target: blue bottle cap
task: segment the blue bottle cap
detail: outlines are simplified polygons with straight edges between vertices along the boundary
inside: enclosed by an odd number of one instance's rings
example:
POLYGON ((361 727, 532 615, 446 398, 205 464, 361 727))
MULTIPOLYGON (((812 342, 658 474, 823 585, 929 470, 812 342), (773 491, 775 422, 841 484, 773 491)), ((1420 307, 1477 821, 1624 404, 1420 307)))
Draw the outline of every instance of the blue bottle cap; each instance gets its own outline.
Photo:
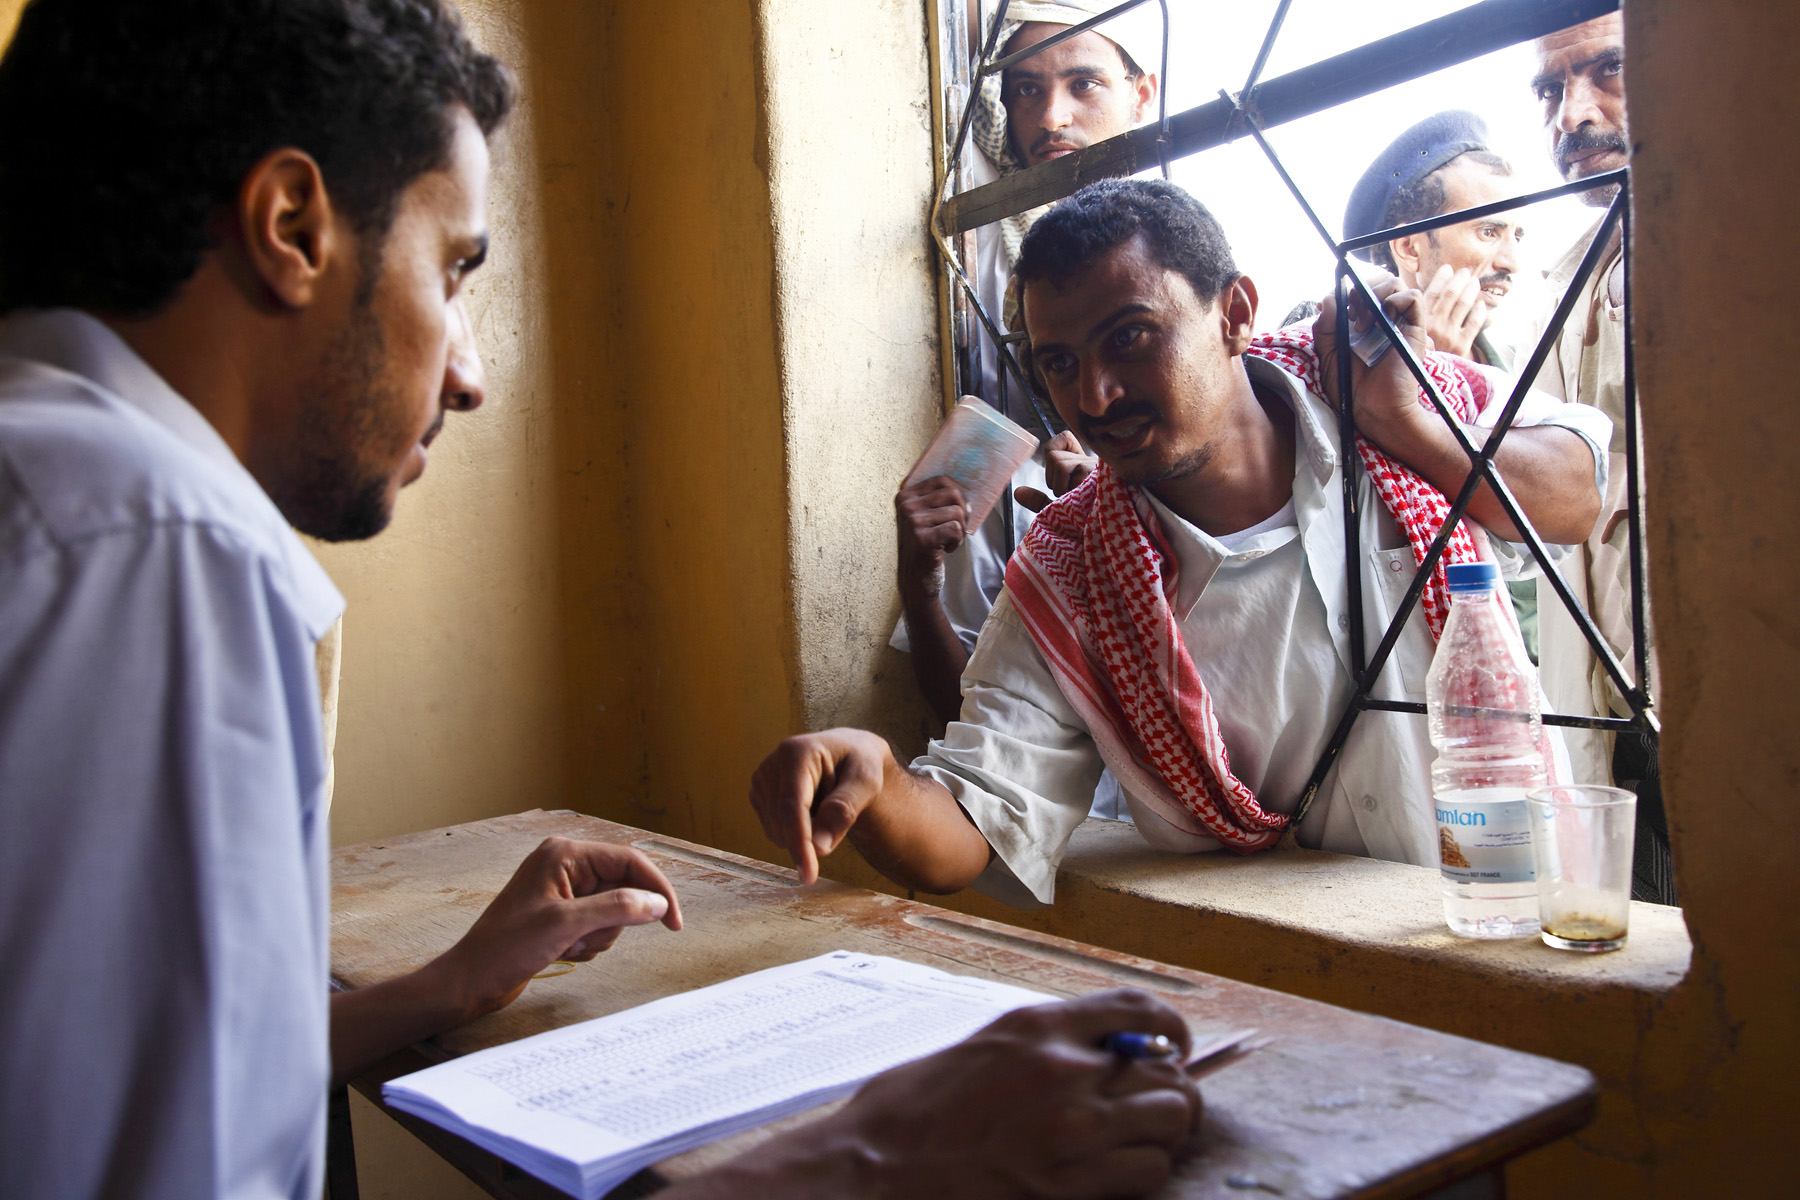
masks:
POLYGON ((1499 587, 1500 574, 1495 564, 1484 562, 1453 564, 1446 567, 1447 584, 1452 593, 1481 591, 1499 587))

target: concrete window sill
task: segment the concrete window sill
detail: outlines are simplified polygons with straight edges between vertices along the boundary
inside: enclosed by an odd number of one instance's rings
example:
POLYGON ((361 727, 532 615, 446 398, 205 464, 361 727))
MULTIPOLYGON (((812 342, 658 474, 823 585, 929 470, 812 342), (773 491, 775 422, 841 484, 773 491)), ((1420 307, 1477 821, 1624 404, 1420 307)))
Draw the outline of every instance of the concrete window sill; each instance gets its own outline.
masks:
POLYGON ((1627 945, 1610 954, 1586 955, 1552 949, 1534 938, 1495 942, 1458 939, 1444 925, 1436 870, 1296 848, 1244 857, 1227 854, 1178 856, 1147 847, 1129 824, 1089 819, 1077 830, 1059 873, 1055 906, 1020 911, 970 892, 937 901, 981 916, 1086 940, 1128 952, 1380 1011, 1411 1010, 1427 995, 1593 998, 1606 993, 1660 994, 1674 987, 1687 973, 1692 948, 1680 909, 1634 902, 1627 945), (1381 995, 1401 985, 1411 998, 1381 995))

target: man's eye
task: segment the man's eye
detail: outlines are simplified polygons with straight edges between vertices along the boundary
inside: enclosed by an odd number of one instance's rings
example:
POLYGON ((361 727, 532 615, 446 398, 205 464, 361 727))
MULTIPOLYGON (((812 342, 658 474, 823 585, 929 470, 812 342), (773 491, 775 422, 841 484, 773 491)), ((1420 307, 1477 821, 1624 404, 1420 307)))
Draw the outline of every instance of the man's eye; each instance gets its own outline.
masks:
POLYGON ((1071 90, 1079 94, 1091 91, 1102 86, 1099 80, 1091 79, 1078 79, 1071 84, 1071 90))
POLYGON ((1562 89, 1559 85, 1547 84, 1539 87, 1536 91, 1537 99, 1545 103, 1554 103, 1560 101, 1562 89))
POLYGON ((1056 376, 1067 375, 1073 369, 1074 361, 1072 355, 1057 353, 1037 356, 1038 367, 1047 375, 1056 376))
POLYGON ((1622 74, 1624 64, 1622 60, 1615 60, 1605 64, 1601 67, 1600 74, 1604 77, 1610 77, 1622 74))
POLYGON ((1141 327, 1133 325, 1122 327, 1113 331, 1109 339, 1112 345, 1118 349, 1129 349, 1143 340, 1145 332, 1141 327))

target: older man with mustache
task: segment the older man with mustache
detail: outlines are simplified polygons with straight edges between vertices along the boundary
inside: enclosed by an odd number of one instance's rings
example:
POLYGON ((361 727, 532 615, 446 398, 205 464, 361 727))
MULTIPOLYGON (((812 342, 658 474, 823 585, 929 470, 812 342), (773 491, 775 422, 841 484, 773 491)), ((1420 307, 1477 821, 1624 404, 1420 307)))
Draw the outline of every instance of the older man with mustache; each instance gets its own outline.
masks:
MULTIPOLYGON (((1613 420, 1610 480, 1600 519, 1583 546, 1584 571, 1565 572, 1631 678, 1635 635, 1631 624, 1625 449, 1625 253, 1617 227, 1594 273, 1589 277, 1538 378, 1538 386, 1562 398, 1598 408, 1613 420)), ((1539 64, 1530 86, 1541 104, 1552 158, 1565 180, 1577 180, 1625 166, 1629 158, 1622 17, 1615 12, 1550 35, 1537 42, 1539 64)), ((1654 745, 1641 734, 1583 734, 1570 739, 1576 770, 1594 782, 1615 782, 1638 792, 1638 844, 1634 862, 1634 897, 1661 903, 1677 903, 1654 745)), ((1544 585, 1540 585, 1540 645, 1544 688, 1559 712, 1627 716, 1630 712, 1574 624, 1544 585)), ((1598 229, 1598 221, 1548 274, 1552 284, 1566 287, 1598 229)), ((1619 189, 1611 186, 1583 193, 1588 205, 1609 205, 1619 189)), ((1654 643, 1649 656, 1652 695, 1658 676, 1654 643)), ((1647 478, 1640 473, 1640 502, 1647 478)))

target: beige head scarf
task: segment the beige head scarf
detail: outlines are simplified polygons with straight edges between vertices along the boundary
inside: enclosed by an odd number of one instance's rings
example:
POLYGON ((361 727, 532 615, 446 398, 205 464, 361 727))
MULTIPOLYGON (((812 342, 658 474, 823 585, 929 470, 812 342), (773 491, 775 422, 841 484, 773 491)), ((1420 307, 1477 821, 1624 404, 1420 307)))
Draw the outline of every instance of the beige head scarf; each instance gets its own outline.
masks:
MULTIPOLYGON (((1004 176, 1025 168, 1011 146, 1008 118, 1002 97, 1002 77, 997 74, 982 79, 970 136, 1004 176)), ((1139 70, 1154 75, 1160 70, 1162 34, 1160 11, 1153 5, 1144 5, 1097 27, 1095 31, 1115 42, 1139 70)), ((1025 23, 1078 24, 1117 6, 1118 0, 1013 0, 1006 10, 1006 19, 996 42, 995 57, 1004 56, 1015 33, 1025 23)), ((1000 221, 1006 271, 1016 263, 1024 234, 1032 222, 1047 209, 1043 206, 1000 221)))

